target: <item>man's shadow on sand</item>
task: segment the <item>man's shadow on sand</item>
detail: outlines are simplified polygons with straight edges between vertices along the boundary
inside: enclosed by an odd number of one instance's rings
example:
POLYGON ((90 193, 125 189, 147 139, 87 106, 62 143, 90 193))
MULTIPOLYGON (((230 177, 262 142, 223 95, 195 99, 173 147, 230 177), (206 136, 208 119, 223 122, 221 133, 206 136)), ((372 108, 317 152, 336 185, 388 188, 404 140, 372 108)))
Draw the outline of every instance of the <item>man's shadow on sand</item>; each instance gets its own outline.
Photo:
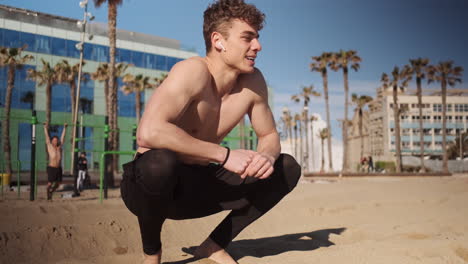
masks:
MULTIPOLYGON (((249 256, 259 258, 277 255, 291 251, 310 251, 322 247, 328 247, 335 244, 329 240, 330 234, 340 234, 346 230, 346 228, 337 228, 335 229, 326 229, 309 232, 262 238, 240 240, 232 242, 228 247, 228 251, 236 261, 244 257, 249 256)), ((169 262, 164 262, 164 264, 185 264, 193 262, 197 260, 194 256, 181 261, 169 262)), ((185 253, 190 254, 196 249, 196 245, 189 248, 181 248, 185 253)))

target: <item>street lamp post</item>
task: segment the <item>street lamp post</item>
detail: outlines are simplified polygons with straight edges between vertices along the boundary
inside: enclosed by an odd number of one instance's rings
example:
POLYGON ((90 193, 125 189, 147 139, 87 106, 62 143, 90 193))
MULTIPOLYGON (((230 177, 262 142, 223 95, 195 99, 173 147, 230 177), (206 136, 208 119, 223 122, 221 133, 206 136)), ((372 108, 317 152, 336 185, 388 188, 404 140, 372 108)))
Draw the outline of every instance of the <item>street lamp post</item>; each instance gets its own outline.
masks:
MULTIPOLYGON (((87 8, 88 4, 88 0, 84 0, 79 2, 79 6, 84 9, 83 20, 78 21, 77 25, 81 30, 81 35, 80 42, 75 45, 76 49, 80 51, 79 67, 78 74, 78 78, 75 103, 75 109, 72 110, 73 120, 72 144, 71 159, 70 174, 74 177, 75 167, 75 160, 78 153, 75 153, 76 145, 77 119, 79 103, 80 96, 81 80, 83 61, 83 56, 84 46, 86 31, 87 20, 93 20, 94 18, 91 13, 88 12, 87 8)), ((76 185, 75 187, 75 193, 77 193, 76 185)), ((89 39, 92 39, 92 36, 90 34, 89 39)))

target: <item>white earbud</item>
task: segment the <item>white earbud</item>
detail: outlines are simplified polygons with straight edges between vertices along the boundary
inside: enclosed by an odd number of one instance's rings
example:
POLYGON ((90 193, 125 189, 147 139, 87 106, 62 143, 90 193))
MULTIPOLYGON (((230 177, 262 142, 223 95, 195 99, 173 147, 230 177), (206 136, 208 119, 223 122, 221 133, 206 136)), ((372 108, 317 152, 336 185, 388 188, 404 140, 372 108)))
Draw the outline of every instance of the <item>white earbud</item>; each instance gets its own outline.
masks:
POLYGON ((225 48, 219 40, 216 44, 218 48, 223 50, 225 53, 226 49, 225 48))

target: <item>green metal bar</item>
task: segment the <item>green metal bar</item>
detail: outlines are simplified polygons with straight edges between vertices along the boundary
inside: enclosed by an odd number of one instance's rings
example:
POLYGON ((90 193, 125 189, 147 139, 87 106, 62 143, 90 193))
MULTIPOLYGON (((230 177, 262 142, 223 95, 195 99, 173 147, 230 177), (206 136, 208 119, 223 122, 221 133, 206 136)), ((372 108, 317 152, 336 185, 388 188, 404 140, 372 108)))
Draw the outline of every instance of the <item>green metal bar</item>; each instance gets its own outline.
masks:
POLYGON ((135 155, 136 151, 106 151, 101 154, 100 159, 99 167, 100 171, 100 203, 104 202, 103 201, 103 190, 104 172, 104 166, 105 156, 109 154, 129 155, 135 155))

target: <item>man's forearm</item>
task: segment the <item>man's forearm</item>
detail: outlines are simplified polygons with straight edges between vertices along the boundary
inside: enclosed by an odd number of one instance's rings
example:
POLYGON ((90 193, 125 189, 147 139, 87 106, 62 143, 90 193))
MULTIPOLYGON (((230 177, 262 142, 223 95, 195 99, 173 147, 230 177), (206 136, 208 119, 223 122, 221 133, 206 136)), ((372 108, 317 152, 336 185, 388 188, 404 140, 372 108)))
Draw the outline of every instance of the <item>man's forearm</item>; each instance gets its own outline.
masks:
POLYGON ((279 135, 276 133, 272 133, 265 136, 259 138, 259 144, 258 142, 257 152, 262 153, 268 155, 272 157, 276 160, 278 158, 281 151, 281 148, 279 139, 279 135))
POLYGON ((196 159, 219 163, 225 160, 226 153, 226 149, 217 144, 197 139, 190 135, 182 129, 174 125, 169 123, 151 133, 138 133, 137 138, 139 146, 152 149, 159 148, 169 149, 177 153, 196 158, 196 159))

